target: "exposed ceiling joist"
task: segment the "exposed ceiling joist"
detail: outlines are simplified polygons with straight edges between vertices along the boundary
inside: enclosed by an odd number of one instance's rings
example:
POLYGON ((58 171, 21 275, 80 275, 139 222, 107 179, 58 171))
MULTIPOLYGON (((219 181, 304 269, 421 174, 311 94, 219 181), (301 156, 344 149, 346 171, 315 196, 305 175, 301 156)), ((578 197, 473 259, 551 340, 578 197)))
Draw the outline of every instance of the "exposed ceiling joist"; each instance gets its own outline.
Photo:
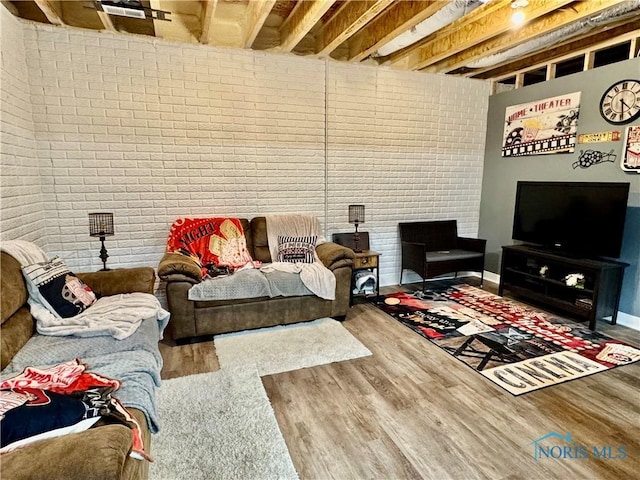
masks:
POLYGON ((252 45, 263 26, 276 1, 277 0, 266 0, 268 1, 249 2, 245 19, 244 31, 245 31, 243 44, 245 48, 250 48, 252 45))
POLYGON ((116 29, 112 21, 110 15, 103 11, 97 11, 97 13, 105 29, 109 31, 116 31, 116 29))
MULTIPOLYGON (((513 26, 512 21, 513 10, 510 0, 495 0, 474 10, 469 14, 455 21, 428 38, 426 42, 390 56, 390 64, 409 70, 419 70, 464 50, 510 30, 513 26)), ((574 1, 572 0, 530 0, 529 4, 523 8, 526 18, 531 21, 574 1)))
POLYGON ((151 9, 171 12, 170 21, 165 21, 154 18, 153 21, 155 31, 157 36, 168 40, 187 43, 199 43, 202 33, 202 24, 200 19, 201 7, 198 2, 182 2, 178 0, 150 0, 151 9))
POLYGON ((394 4, 349 40, 349 61, 357 62, 367 58, 379 48, 404 32, 411 29, 421 22, 428 18, 452 0, 445 1, 401 1, 394 4))
POLYGON ((446 73, 466 65, 473 60, 486 57, 505 50, 544 34, 551 32, 577 21, 582 21, 624 0, 591 0, 576 3, 567 8, 556 10, 543 17, 531 21, 518 30, 512 29, 498 36, 477 44, 445 59, 431 65, 422 70, 431 73, 446 73))
POLYGON ((209 41, 209 33, 213 20, 218 0, 203 0, 203 12, 201 24, 202 24, 201 31, 200 39, 200 43, 207 44, 209 41))
POLYGON ((346 2, 342 7, 320 30, 316 44, 316 51, 319 56, 324 56, 329 54, 391 4, 394 0, 378 0, 374 1, 368 1, 346 2))
POLYGON ((575 51, 577 56, 588 49, 605 42, 609 42, 613 39, 629 36, 630 39, 640 37, 640 19, 635 21, 616 26, 606 27, 601 28, 596 32, 591 32, 581 38, 577 39, 568 40, 558 45, 555 45, 553 49, 546 49, 541 52, 536 52, 521 58, 516 61, 507 61, 489 68, 479 69, 469 72, 465 75, 481 79, 490 78, 499 78, 514 72, 520 71, 570 55, 575 51))
POLYGON ((54 2, 47 0, 35 0, 35 2, 45 15, 50 23, 57 25, 65 25, 62 16, 62 9, 59 1, 54 2))
MULTIPOLYGON (((513 8, 512 0, 152 0, 109 0, 110 14, 101 11, 100 0, 0 0, 12 14, 30 21, 57 25, 64 28, 80 28, 98 31, 104 30, 162 38, 175 42, 200 43, 218 47, 259 50, 284 53, 291 52, 301 56, 331 57, 336 60, 393 66, 398 69, 488 78, 505 78, 508 72, 527 72, 527 63, 539 58, 554 59, 588 42, 588 38, 599 38, 607 32, 613 36, 622 31, 631 57, 637 56, 640 37, 637 20, 640 16, 640 0, 529 0, 526 7, 513 8), (516 31, 512 26, 512 14, 517 11, 524 12, 527 22, 516 31)), ((591 68, 593 54, 585 62, 584 68, 591 68)), ((615 61, 620 61, 620 53, 615 53, 615 61)), ((611 38, 610 47, 616 46, 615 40, 611 38)), ((553 69, 549 69, 549 78, 553 78, 553 69)))
POLYGON ((336 0, 307 0, 298 2, 291 14, 286 20, 280 28, 281 38, 281 44, 277 51, 290 52, 315 25, 330 8, 336 0))

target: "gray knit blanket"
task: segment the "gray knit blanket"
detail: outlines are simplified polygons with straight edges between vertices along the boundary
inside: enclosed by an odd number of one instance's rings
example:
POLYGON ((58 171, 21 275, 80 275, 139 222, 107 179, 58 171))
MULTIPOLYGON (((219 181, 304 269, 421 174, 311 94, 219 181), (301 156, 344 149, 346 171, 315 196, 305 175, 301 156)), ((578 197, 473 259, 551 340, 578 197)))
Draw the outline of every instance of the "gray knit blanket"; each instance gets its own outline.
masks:
POLYGON ((27 366, 53 366, 77 358, 88 365, 88 370, 122 382, 121 387, 113 394, 124 406, 139 409, 145 414, 151 433, 157 433, 159 429, 155 395, 156 388, 160 386, 160 373, 162 366, 162 358, 158 349, 158 343, 168 320, 145 319, 132 335, 122 340, 116 340, 110 336, 84 337, 67 336, 58 337, 36 334, 29 340, 0 374, 0 378, 4 380, 19 373, 27 366))
POLYGON ((280 271, 275 271, 264 273, 256 269, 245 269, 223 277, 217 277, 205 280, 191 287, 188 293, 189 300, 200 301, 209 301, 267 297, 314 295, 304 284, 299 274, 280 271))

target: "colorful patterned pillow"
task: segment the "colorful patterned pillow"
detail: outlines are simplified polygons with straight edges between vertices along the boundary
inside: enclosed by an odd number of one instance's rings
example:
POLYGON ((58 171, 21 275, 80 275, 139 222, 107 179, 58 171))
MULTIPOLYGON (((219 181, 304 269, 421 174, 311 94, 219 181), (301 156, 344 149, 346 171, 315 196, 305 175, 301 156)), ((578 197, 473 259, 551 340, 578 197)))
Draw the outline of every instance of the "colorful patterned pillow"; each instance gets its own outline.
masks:
POLYGON ((82 312, 96 301, 96 297, 92 289, 70 271, 64 262, 57 256, 46 262, 33 264, 22 268, 26 280, 29 287, 30 296, 58 318, 69 318, 82 312))
POLYGON ((315 247, 317 239, 317 236, 305 236, 301 237, 283 236, 278 236, 278 256, 277 261, 281 262, 298 263, 313 263, 315 260, 315 247))

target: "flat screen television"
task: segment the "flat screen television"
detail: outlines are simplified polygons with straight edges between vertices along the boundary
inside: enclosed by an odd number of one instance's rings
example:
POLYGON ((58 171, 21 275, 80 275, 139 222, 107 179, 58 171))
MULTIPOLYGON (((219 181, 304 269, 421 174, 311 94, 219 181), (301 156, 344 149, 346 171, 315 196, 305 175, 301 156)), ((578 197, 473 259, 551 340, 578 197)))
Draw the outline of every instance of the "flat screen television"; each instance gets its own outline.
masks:
POLYGON ((513 239, 555 250, 562 254, 587 258, 607 257, 617 259, 620 255, 630 184, 619 182, 561 182, 519 181, 517 185, 516 200, 513 225, 513 239))

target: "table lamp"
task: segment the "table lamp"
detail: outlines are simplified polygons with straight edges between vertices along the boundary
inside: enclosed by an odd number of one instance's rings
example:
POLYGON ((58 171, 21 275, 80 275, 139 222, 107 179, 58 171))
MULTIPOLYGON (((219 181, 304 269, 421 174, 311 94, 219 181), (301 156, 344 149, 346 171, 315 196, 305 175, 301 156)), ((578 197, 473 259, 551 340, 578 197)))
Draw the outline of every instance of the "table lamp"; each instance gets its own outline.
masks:
POLYGON ((365 222, 365 205, 349 205, 348 209, 349 215, 349 223, 355 224, 354 243, 354 252, 360 253, 363 249, 360 249, 358 244, 359 240, 358 225, 365 222))
POLYGON ((105 247, 104 241, 107 236, 113 236, 114 234, 113 213, 89 213, 90 233, 90 237, 99 237, 101 241, 100 259, 102 260, 103 264, 101 271, 106 271, 111 270, 106 267, 106 261, 109 256, 105 247))

